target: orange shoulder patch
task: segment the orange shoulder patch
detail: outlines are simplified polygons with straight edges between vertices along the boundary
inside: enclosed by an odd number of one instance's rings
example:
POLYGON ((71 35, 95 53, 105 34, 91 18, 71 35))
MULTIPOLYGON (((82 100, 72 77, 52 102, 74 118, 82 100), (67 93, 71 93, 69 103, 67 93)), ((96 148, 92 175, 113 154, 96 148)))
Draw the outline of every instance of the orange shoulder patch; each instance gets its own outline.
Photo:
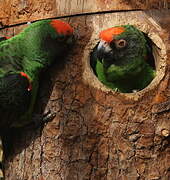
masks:
POLYGON ((73 28, 67 23, 60 20, 52 20, 50 23, 51 26, 55 29, 57 33, 67 35, 69 35, 73 33, 73 28))
POLYGON ((114 27, 101 31, 99 35, 100 39, 104 40, 105 41, 110 43, 114 38, 115 36, 120 34, 124 32, 125 30, 125 28, 123 27, 114 27))

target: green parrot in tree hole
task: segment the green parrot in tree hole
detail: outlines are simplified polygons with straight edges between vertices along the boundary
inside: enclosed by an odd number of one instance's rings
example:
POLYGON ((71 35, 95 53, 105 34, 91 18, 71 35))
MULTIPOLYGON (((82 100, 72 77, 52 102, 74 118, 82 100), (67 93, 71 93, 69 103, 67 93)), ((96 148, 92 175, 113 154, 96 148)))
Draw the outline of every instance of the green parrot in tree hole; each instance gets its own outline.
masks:
POLYGON ((120 92, 127 93, 135 92, 141 90, 147 86, 152 81, 156 74, 154 65, 154 61, 150 44, 151 44, 150 39, 142 32, 135 27, 131 25, 124 25, 120 26, 117 26, 101 31, 99 35, 100 41, 96 46, 91 54, 91 58, 90 62, 95 74, 102 83, 108 87, 112 89, 120 92))

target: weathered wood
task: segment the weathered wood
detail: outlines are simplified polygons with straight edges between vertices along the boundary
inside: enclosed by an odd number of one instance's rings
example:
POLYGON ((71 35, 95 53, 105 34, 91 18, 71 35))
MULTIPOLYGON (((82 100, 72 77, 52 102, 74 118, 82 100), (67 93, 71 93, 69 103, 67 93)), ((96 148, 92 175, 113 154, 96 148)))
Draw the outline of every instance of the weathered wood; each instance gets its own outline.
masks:
POLYGON ((170 23, 170 9, 160 15, 158 11, 140 12, 126 12, 88 16, 74 17, 66 20, 78 31, 79 39, 67 58, 65 65, 52 67, 42 83, 38 100, 37 108, 37 112, 42 112, 46 109, 50 109, 57 112, 56 118, 44 127, 37 130, 25 130, 11 132, 11 136, 8 141, 11 152, 6 159, 6 180, 13 180, 83 180, 152 180, 157 179, 166 180, 170 180, 170 148, 169 144, 170 140, 168 134, 170 132, 169 109, 170 83, 169 84, 170 62, 170 27, 165 25, 170 23), (98 39, 97 35, 101 30, 116 24, 126 24, 133 24, 148 34, 153 40, 158 47, 158 62, 158 73, 155 82, 141 92, 129 94, 116 93, 105 88, 94 76, 88 65, 88 56, 98 39))
POLYGON ((38 1, 32 0, 0 0, 0 25, 5 25, 14 24, 36 20, 40 19, 64 16, 67 15, 71 15, 83 13, 100 12, 105 11, 116 10, 126 10, 147 9, 160 9, 164 8, 165 9, 170 8, 170 0, 142 0, 138 1, 134 0, 36 0, 38 1))

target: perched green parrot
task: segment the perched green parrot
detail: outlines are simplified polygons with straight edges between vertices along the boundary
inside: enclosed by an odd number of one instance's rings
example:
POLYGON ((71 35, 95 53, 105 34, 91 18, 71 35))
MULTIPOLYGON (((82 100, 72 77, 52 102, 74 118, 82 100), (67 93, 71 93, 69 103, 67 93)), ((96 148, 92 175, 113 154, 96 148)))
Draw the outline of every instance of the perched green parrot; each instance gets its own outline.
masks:
POLYGON ((155 76, 155 71, 153 63, 153 59, 151 47, 149 46, 147 37, 145 37, 144 33, 140 31, 132 25, 123 25, 114 27, 101 31, 99 35, 100 41, 96 46, 93 51, 91 55, 91 59, 90 63, 96 75, 101 82, 108 87, 112 89, 120 92, 127 93, 138 91, 144 88, 152 81, 155 76))
MULTIPOLYGON (((32 118, 32 114, 36 98, 39 84, 40 73, 46 69, 54 62, 60 63, 66 55, 69 49, 74 41, 73 29, 70 25, 65 22, 58 20, 43 20, 31 24, 20 33, 12 38, 0 38, 0 113, 1 117, 0 122, 0 136, 2 136, 4 131, 12 127, 21 127, 29 123, 32 118)), ((3 157, 2 142, 0 142, 0 163, 2 163, 3 157)), ((0 174, 0 179, 3 179, 3 172, 1 169, 0 174)))

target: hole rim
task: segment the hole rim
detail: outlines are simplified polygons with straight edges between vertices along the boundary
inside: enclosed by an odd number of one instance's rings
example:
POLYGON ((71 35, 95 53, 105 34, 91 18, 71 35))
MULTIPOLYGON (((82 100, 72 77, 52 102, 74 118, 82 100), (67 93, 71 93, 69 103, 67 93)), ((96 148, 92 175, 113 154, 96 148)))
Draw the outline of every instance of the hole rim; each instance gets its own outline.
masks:
MULTIPOLYGON (((148 86, 141 90, 136 92, 126 93, 118 92, 111 89, 106 86, 101 82, 99 80, 95 74, 90 64, 90 56, 94 48, 99 41, 99 38, 97 37, 98 33, 93 33, 90 40, 85 49, 83 58, 84 63, 84 67, 83 78, 85 83, 94 88, 96 88, 105 92, 106 93, 110 93, 114 96, 119 96, 123 97, 127 99, 137 100, 142 97, 147 93, 155 89, 159 84, 163 78, 164 78, 167 65, 167 57, 166 46, 159 34, 159 31, 157 31, 154 26, 154 30, 150 28, 150 26, 149 25, 141 26, 137 24, 131 24, 148 36, 148 37, 152 42, 152 51, 154 59, 155 67, 156 74, 154 79, 150 82, 148 86)), ((107 28, 111 28, 109 27, 104 27, 107 28)))

